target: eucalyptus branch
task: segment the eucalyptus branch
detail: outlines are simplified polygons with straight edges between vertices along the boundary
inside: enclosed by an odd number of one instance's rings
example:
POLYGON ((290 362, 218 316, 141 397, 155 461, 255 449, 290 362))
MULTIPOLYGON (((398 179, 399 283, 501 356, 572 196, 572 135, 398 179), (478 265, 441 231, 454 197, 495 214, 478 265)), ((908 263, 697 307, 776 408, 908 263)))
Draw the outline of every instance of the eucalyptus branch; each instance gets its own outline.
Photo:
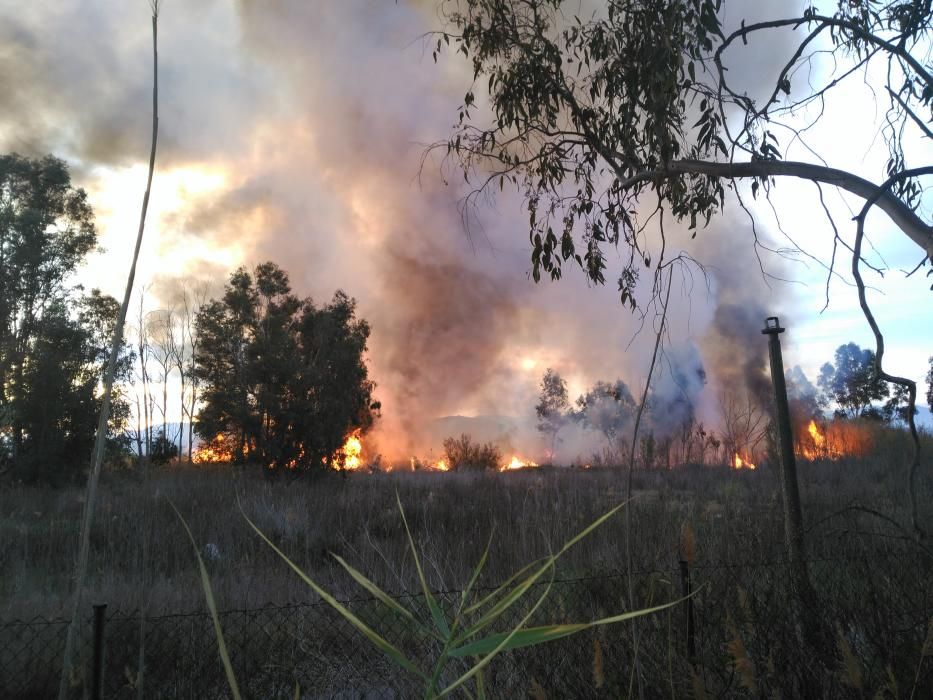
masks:
POLYGON ((887 192, 896 183, 908 177, 915 175, 917 171, 903 171, 894 175, 883 184, 876 196, 867 200, 856 218, 856 235, 853 248, 852 261, 852 273, 857 286, 860 306, 875 338, 876 346, 874 365, 879 380, 886 381, 905 387, 908 392, 907 420, 913 444, 913 453, 908 469, 907 486, 910 508, 911 525, 914 533, 919 539, 925 535, 919 523, 915 480, 920 458, 921 445, 914 417, 917 393, 916 381, 889 374, 883 368, 882 362, 885 350, 884 337, 867 301, 866 287, 863 281, 860 270, 861 248, 864 237, 864 229, 866 216, 883 192, 887 192))

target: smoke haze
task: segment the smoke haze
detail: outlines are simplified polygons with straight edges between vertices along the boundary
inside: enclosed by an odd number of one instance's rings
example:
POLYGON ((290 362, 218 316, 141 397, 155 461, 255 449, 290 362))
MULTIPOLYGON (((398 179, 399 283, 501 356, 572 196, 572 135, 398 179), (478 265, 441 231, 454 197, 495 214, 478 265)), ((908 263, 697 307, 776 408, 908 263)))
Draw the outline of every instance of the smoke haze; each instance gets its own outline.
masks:
MULTIPOLYGON (((488 414, 518 416, 524 441, 533 441, 533 415, 539 381, 548 366, 568 379, 572 400, 597 380, 623 378, 637 396, 644 385, 653 339, 650 321, 638 335, 639 320, 622 308, 612 287, 590 288, 580 272, 568 269, 561 283, 531 282, 526 217, 517 197, 506 192, 488 207, 481 207, 465 232, 459 205, 469 186, 444 179, 435 161, 420 169, 424 145, 446 137, 471 76, 469 66, 452 59, 434 65, 419 36, 437 26, 433 2, 400 3, 216 0, 198 3, 165 3, 160 23, 161 127, 153 209, 141 273, 144 282, 179 277, 222 279, 235 267, 273 260, 289 272, 295 292, 327 300, 338 287, 359 300, 361 315, 373 325, 369 357, 384 415, 373 439, 387 455, 401 456, 437 446, 426 425, 440 416, 488 414)), ((101 221, 102 243, 112 257, 89 266, 88 282, 117 293, 123 280, 108 272, 128 258, 128 223, 139 202, 138 168, 148 147, 151 52, 147 3, 61 1, 51 7, 0 5, 0 85, 9 99, 0 121, 0 149, 31 154, 55 153, 71 162, 77 183, 88 188, 101 221)), ((697 273, 673 284, 667 359, 659 370, 658 395, 688 396, 692 411, 712 413, 709 390, 763 382, 764 339, 759 332, 765 316, 777 313, 792 291, 783 282, 763 283, 747 222, 732 216, 717 219, 691 243, 686 231, 669 231, 669 239, 709 266, 710 288, 697 273)), ((770 272, 779 274, 784 263, 773 255, 765 261, 770 272)), ((760 70, 769 57, 760 54, 747 71, 760 70)))

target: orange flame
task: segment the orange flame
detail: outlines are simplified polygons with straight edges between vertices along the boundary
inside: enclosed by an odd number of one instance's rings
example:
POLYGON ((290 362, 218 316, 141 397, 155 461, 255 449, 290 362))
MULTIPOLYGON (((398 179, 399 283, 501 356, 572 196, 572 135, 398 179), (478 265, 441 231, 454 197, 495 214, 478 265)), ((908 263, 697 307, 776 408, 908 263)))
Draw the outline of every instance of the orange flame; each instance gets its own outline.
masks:
POLYGON ((810 420, 805 432, 798 437, 797 452, 798 456, 808 460, 829 459, 838 459, 847 455, 863 455, 869 453, 872 448, 872 436, 871 431, 857 421, 832 421, 828 424, 818 425, 815 420, 810 420))
POLYGON ((747 455, 744 459, 737 453, 734 456, 733 469, 739 469, 746 468, 752 470, 757 468, 754 463, 750 462, 747 455))
POLYGON ((814 420, 811 419, 808 428, 808 432, 817 448, 820 449, 825 446, 825 437, 820 432, 814 420))
POLYGON ((511 461, 500 468, 500 471, 506 471, 539 466, 537 463, 529 460, 524 460, 516 456, 512 456, 511 461))
POLYGON ((440 471, 449 471, 449 466, 445 459, 441 458, 433 464, 433 468, 440 471))
POLYGON ((224 433, 218 433, 214 438, 198 447, 194 452, 192 456, 192 461, 198 464, 232 462, 234 455, 233 449, 224 433))
POLYGON ((337 455, 332 461, 332 467, 348 470, 358 470, 362 465, 362 458, 361 460, 362 446, 358 431, 348 436, 343 447, 339 450, 337 455))

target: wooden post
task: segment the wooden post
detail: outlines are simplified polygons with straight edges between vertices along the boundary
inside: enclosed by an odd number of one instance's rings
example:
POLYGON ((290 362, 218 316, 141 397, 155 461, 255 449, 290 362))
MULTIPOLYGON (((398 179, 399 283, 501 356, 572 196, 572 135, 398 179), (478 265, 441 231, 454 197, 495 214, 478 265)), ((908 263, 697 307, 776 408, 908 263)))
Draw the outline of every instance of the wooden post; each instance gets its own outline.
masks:
POLYGON ((819 648, 819 636, 817 631, 815 597, 810 581, 806 562, 804 536, 793 439, 783 366, 781 345, 779 336, 785 329, 781 327, 778 317, 770 317, 765 320, 765 327, 761 332, 769 337, 769 353, 775 405, 775 414, 779 436, 778 443, 781 465, 781 478, 784 516, 785 544, 793 593, 796 622, 804 641, 819 648))
POLYGON ((104 647, 105 614, 107 608, 107 604, 93 605, 94 614, 93 627, 93 649, 91 689, 91 700, 101 700, 103 696, 104 647))

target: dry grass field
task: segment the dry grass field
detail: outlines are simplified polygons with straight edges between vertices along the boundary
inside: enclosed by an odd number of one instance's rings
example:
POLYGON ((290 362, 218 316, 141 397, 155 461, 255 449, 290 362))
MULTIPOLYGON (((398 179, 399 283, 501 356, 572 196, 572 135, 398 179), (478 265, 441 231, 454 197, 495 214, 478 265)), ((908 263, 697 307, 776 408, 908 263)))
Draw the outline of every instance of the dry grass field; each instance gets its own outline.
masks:
MULTIPOLYGON (((313 578, 415 655, 429 651, 375 606, 329 556, 338 553, 390 593, 415 594, 419 586, 395 501, 398 493, 424 561, 430 586, 451 605, 492 536, 489 558, 480 586, 498 584, 522 565, 549 553, 626 496, 622 469, 542 467, 495 473, 410 472, 332 474, 292 480, 264 478, 257 468, 217 465, 153 470, 145 479, 132 472, 108 473, 102 484, 93 535, 88 601, 108 603, 109 688, 114 697, 134 697, 140 623, 135 611, 146 610, 148 687, 156 697, 224 697, 224 682, 191 546, 170 502, 185 516, 205 558, 219 606, 243 685, 262 697, 292 697, 295 681, 313 697, 407 697, 416 687, 325 607, 280 558, 248 527, 243 512, 313 578)), ((784 560, 779 476, 766 463, 753 470, 696 465, 634 474, 635 497, 627 507, 632 522, 633 576, 626 576, 625 514, 618 515, 568 552, 560 563, 554 592, 540 619, 552 623, 590 619, 627 610, 630 592, 641 606, 679 598, 683 591, 679 569, 681 533, 689 527, 697 545, 689 568, 695 593, 696 651, 688 653, 683 607, 640 621, 636 639, 627 624, 601 629, 582 640, 507 655, 488 670, 494 697, 618 697, 632 693, 636 667, 647 697, 794 695, 818 682, 825 697, 907 697, 933 678, 933 662, 922 655, 933 610, 933 557, 896 526, 906 520, 903 463, 907 446, 902 434, 882 430, 875 438, 873 456, 799 463, 810 569, 825 641, 818 655, 802 646, 792 624, 784 560)), ((51 491, 15 486, 0 493, 0 621, 59 618, 66 611, 83 494, 78 488, 51 491)), ((59 628, 16 627, 0 625, 0 675, 39 698, 54 682, 59 628), (33 654, 47 655, 46 665, 31 671, 21 663, 33 654), (16 648, 27 633, 37 645, 24 656, 16 648)), ((918 495, 924 522, 933 522, 933 444, 926 438, 918 495)), ((83 676, 75 681, 76 693, 87 684, 83 676)))
MULTIPOLYGON (((543 468, 484 474, 413 472, 331 474, 318 478, 266 480, 256 468, 219 466, 154 470, 145 480, 132 473, 108 474, 103 483, 93 529, 90 596, 126 612, 144 606, 153 613, 197 610, 203 607, 193 552, 168 502, 174 503, 187 520, 204 552, 209 554, 212 576, 221 607, 235 608, 306 601, 309 591, 250 529, 239 508, 317 580, 342 594, 354 590, 327 553, 338 553, 389 591, 414 591, 416 582, 395 500, 398 493, 426 559, 430 584, 440 590, 462 586, 492 534, 487 584, 503 580, 519 566, 550 551, 626 496, 622 470, 543 468)), ((783 535, 779 481, 767 464, 755 471, 701 466, 635 473, 635 500, 630 504, 636 569, 676 563, 681 528, 686 522, 696 534, 698 563, 731 564, 781 560, 783 535)), ((75 487, 54 491, 18 486, 0 492, 0 619, 58 616, 65 611, 84 491, 75 487)), ((907 548, 889 523, 845 508, 860 505, 905 521, 900 510, 904 497, 903 458, 907 446, 899 433, 889 433, 878 442, 875 456, 799 465, 810 558, 907 548)), ((619 515, 570 552, 563 562, 562 575, 587 575, 625 568, 624 518, 619 515)), ((929 438, 919 485, 926 523, 933 512, 929 438)))

